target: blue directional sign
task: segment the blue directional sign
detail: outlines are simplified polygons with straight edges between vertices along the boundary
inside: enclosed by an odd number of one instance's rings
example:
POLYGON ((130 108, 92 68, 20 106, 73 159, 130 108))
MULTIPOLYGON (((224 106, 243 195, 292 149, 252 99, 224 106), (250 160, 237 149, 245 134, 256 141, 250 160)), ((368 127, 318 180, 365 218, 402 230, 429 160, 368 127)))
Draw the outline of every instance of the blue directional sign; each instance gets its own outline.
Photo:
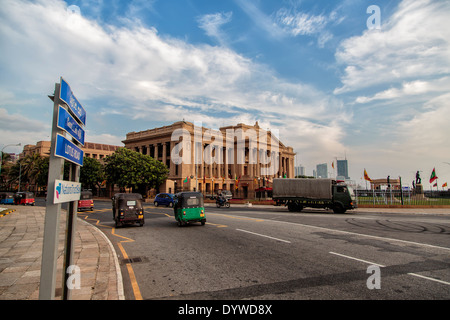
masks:
POLYGON ((60 94, 60 99, 68 105, 70 110, 83 125, 87 124, 86 123, 86 112, 82 106, 73 94, 70 87, 66 81, 61 77, 60 94))
POLYGON ((60 134, 57 134, 56 141, 55 156, 60 157, 71 162, 76 164, 80 166, 83 166, 84 151, 73 143, 60 134))
POLYGON ((75 119, 74 119, 66 109, 59 105, 58 120, 57 126, 68 133, 77 141, 82 145, 84 146, 85 138, 85 132, 75 119))

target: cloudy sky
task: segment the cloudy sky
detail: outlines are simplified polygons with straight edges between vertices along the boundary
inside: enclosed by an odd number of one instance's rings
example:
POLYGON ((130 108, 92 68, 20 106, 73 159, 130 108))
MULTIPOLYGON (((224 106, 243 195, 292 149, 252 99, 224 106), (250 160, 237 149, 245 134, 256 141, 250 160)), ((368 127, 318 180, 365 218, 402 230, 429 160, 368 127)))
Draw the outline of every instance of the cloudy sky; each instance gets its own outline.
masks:
MULTIPOLYGON (((401 177, 405 184, 411 184, 417 170, 422 171, 424 187, 429 189, 428 179, 435 166, 440 185, 450 181, 450 23, 450 1, 442 0, 365 1, 265 0, 135 0, 131 1, 113 0, 2 0, 0 13, 0 147, 15 143, 30 144, 50 139, 52 103, 46 96, 53 93, 55 84, 63 76, 87 112, 86 141, 120 145, 128 132, 144 130, 181 121, 202 122, 204 126, 214 128, 242 123, 253 124, 258 120, 261 127, 279 130, 282 142, 293 147, 297 154, 296 165, 302 164, 309 175, 318 163, 327 163, 330 173, 332 160, 347 157, 351 178, 364 185, 362 178, 364 167, 372 178, 401 177), (368 7, 378 5, 380 18, 368 7)), ((7 147, 6 152, 21 152, 20 147, 7 147)))

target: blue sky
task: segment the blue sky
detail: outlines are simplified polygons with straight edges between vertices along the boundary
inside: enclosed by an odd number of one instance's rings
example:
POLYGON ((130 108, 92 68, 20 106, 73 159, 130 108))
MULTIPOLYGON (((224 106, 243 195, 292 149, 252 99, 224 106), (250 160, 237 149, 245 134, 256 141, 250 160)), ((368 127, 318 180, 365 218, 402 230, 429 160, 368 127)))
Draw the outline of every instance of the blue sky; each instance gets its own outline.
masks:
MULTIPOLYGON (((254 124, 257 120, 262 127, 279 130, 281 142, 293 147, 297 155, 296 163, 305 166, 309 175, 317 163, 327 163, 330 173, 332 160, 347 157, 351 178, 361 185, 364 167, 372 178, 401 177, 410 184, 417 170, 421 170, 425 187, 429 189, 428 178, 435 166, 440 185, 450 180, 450 149, 448 144, 450 109, 450 2, 442 0, 399 1, 227 0, 220 1, 172 0, 135 1, 75 0, 3 0, 0 9, 0 147, 15 143, 30 144, 49 139, 52 105, 47 96, 53 92, 55 83, 63 76, 87 111, 86 140, 119 145, 127 133, 170 124, 183 119, 213 128, 241 123, 254 124), (368 29, 367 22, 373 13, 366 10, 371 4, 380 8, 380 29, 368 29)), ((8 147, 7 152, 20 152, 21 148, 8 147)))

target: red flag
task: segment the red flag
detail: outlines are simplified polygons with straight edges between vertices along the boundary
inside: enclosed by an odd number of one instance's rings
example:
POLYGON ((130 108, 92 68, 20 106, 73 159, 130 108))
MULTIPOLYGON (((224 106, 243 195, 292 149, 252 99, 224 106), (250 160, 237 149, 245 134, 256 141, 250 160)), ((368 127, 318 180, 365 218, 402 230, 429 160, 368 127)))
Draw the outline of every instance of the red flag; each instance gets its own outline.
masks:
POLYGON ((368 181, 372 182, 372 178, 371 180, 367 173, 365 168, 364 170, 364 179, 368 181))
POLYGON ((437 179, 439 178, 436 176, 435 168, 433 168, 433 170, 431 174, 429 182, 430 184, 437 179))

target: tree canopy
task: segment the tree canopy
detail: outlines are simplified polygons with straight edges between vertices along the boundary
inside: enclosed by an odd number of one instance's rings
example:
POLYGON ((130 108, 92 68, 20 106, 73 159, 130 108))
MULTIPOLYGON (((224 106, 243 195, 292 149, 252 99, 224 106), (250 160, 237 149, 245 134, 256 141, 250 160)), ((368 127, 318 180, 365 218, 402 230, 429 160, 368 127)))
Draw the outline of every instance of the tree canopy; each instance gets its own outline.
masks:
POLYGON ((140 153, 124 148, 119 148, 115 153, 109 156, 105 157, 105 175, 108 182, 112 184, 117 184, 121 189, 126 187, 141 190, 148 188, 158 188, 167 178, 169 170, 163 163, 154 159, 148 155, 144 155, 140 153))
POLYGON ((83 189, 91 189, 100 188, 101 183, 105 180, 105 176, 103 166, 98 160, 92 158, 84 157, 83 163, 83 167, 81 167, 80 172, 80 182, 82 183, 83 189))

